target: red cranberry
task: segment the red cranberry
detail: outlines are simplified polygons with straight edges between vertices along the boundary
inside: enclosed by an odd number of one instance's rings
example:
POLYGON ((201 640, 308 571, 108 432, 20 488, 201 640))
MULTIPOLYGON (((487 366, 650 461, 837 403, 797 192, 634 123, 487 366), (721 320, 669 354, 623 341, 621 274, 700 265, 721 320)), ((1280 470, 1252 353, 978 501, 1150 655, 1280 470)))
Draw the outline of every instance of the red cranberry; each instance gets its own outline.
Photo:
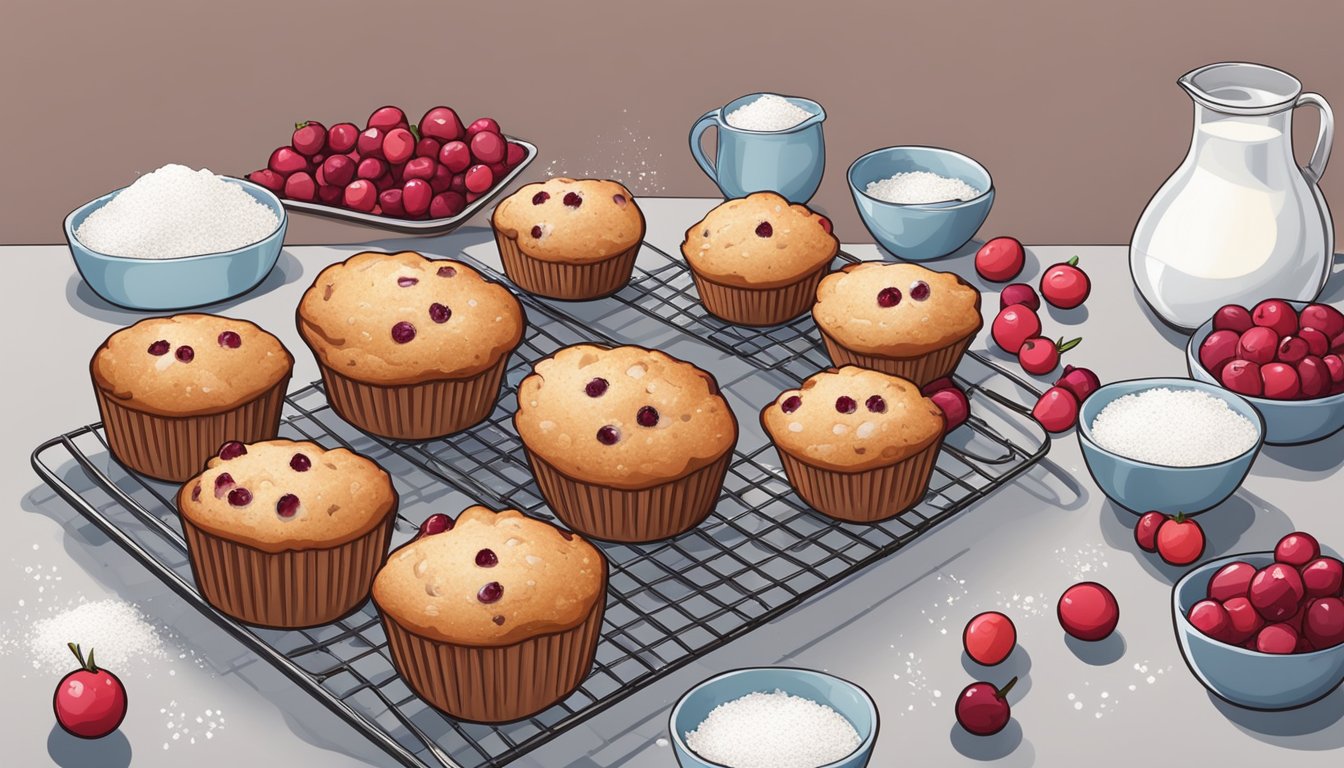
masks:
POLYGON ((477 596, 480 602, 488 604, 496 602, 503 597, 503 587, 497 582, 489 582, 480 589, 477 596))
POLYGON ((535 239, 540 239, 543 233, 542 228, 538 225, 534 225, 530 232, 531 236, 535 239))
POLYGON ((532 203, 535 205, 539 205, 547 201, 550 197, 549 193, 543 190, 536 193, 532 198, 532 203))
POLYGON ((429 315, 432 321, 439 324, 447 322, 450 318, 452 313, 450 309, 444 305, 436 302, 430 305, 429 310, 429 315))
POLYGON ((201 489, 200 483, 197 483, 194 487, 191 494, 191 501, 198 501, 200 497, 201 489))
POLYGON ((437 275, 441 277, 451 277, 455 276, 456 272, 455 268, 451 266, 443 266, 437 269, 437 275))
POLYGON ((174 353, 177 360, 184 363, 190 363, 194 358, 194 351, 191 346, 183 345, 178 348, 174 353))
POLYGON ((228 494, 228 501, 231 506, 240 507, 244 507, 251 503, 252 499, 252 494, 246 487, 234 487, 228 494))
POLYGON ((896 287, 887 287, 878 292, 877 299, 878 305, 884 308, 889 308, 897 306, 900 302, 902 297, 901 292, 896 287))
POLYGON ((222 473, 216 477, 215 483, 214 492, 216 498, 222 498, 232 490, 235 486, 235 482, 229 473, 222 473))
POLYGON ((602 396, 607 390, 609 385, 608 381, 603 378, 598 377, 591 380, 585 385, 585 393, 590 397, 594 398, 602 396))
POLYGON ((223 460, 231 460, 240 456, 247 454, 246 446, 241 442, 237 441, 227 441, 221 447, 218 452, 218 457, 223 460))
POLYGON ((627 202, 627 198, 623 195, 618 193, 613 195, 613 201, 616 205, 620 206, 624 206, 627 202))
POLYGON ((236 349, 240 347, 242 342, 241 336, 237 333, 232 331, 224 331, 218 335, 218 343, 220 347, 231 349, 236 349))
POLYGON ((879 395, 872 395, 867 399, 865 404, 869 412, 878 413, 886 413, 887 407, 885 400, 879 395))
POLYGON ((307 456, 302 453, 295 453, 288 464, 293 471, 300 472, 307 472, 311 467, 311 461, 307 456))
POLYGON ((848 396, 840 396, 835 403, 835 407, 838 412, 845 414, 850 414, 855 412, 857 408, 856 400, 848 396))
POLYGON ((781 404, 781 410, 785 413, 792 413, 798 410, 802 403, 801 397, 796 394, 785 399, 781 404))
POLYGON ((495 615, 492 620, 494 624, 502 626, 505 622, 505 617, 502 615, 495 615))
POLYGON ((576 208, 580 207, 582 203, 582 197, 574 192, 567 192, 562 201, 565 206, 576 208))
POLYGON ((408 322, 403 321, 395 324, 391 330, 391 334, 394 341, 401 344, 407 343, 415 338, 416 332, 414 325, 408 322))
POLYGON ((417 278, 404 276, 398 278, 397 282, 399 287, 405 288, 406 287, 410 287, 415 285, 419 282, 417 278))
POLYGON ((605 425, 598 430, 596 434, 597 440, 601 443, 608 446, 613 445, 620 439, 619 430, 615 427, 611 425, 605 425))
POLYGON ((419 528, 419 535, 434 535, 452 530, 454 526, 454 520, 446 514, 436 513, 427 517, 422 523, 419 528))
POLYGON ((659 421, 659 414, 657 410, 651 406, 642 406, 637 413, 637 421, 640 426, 647 427, 653 427, 657 425, 659 421))
POLYGON ((159 340, 152 343, 147 350, 149 354, 156 356, 161 356, 167 353, 170 348, 169 342, 165 340, 159 340))
POLYGON ((297 496, 293 494, 284 494, 277 502, 276 510, 278 515, 283 518, 288 518, 292 517, 297 513, 299 506, 299 500, 297 496))
POLYGON ((483 548, 475 555, 475 564, 479 567, 493 567, 497 565, 499 561, 497 556, 490 548, 483 548))
POLYGON ((755 228, 755 234, 760 237, 765 238, 770 238, 773 234, 773 230, 772 225, 768 222, 762 222, 755 228))
POLYGON ((910 296, 913 300, 920 301, 925 301, 930 297, 931 290, 928 284, 923 281, 917 281, 910 287, 910 296))

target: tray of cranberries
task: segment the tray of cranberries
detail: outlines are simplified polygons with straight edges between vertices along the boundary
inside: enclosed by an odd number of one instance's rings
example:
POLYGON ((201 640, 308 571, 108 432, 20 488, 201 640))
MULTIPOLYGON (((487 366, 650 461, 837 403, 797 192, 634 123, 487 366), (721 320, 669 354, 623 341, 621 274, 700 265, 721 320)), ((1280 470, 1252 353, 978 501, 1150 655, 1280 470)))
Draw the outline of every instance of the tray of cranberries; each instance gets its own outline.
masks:
POLYGON ((457 112, 446 106, 432 107, 413 125, 400 107, 386 106, 375 109, 361 128, 349 121, 326 126, 316 121, 297 122, 289 144, 274 149, 265 167, 247 174, 246 179, 272 190, 289 209, 401 232, 431 235, 452 231, 490 202, 537 156, 536 146, 505 134, 494 119, 485 117, 464 125, 457 112))
POLYGON ((1192 378, 1221 386, 1246 398, 1266 419, 1266 443, 1283 445, 1314 442, 1344 428, 1344 313, 1329 304, 1267 299, 1250 308, 1234 305, 1224 306, 1192 335, 1187 346, 1187 364, 1192 378))

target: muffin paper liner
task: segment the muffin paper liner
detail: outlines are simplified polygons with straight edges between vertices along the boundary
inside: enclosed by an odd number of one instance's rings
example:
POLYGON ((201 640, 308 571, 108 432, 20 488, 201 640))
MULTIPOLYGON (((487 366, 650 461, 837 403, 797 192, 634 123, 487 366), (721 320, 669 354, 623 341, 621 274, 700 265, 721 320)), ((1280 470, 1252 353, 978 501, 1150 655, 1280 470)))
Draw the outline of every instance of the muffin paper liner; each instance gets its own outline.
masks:
POLYGON ((830 357, 836 367, 851 365, 878 371, 903 378, 921 387, 942 377, 951 375, 974 339, 974 333, 949 345, 938 348, 924 355, 905 358, 887 357, 865 354, 846 348, 822 329, 818 327, 830 357))
POLYGON ((715 282, 692 269, 692 277, 703 305, 708 312, 726 321, 742 325, 757 326, 779 325, 803 314, 812 307, 816 299, 816 289, 828 270, 825 266, 814 272, 807 274, 797 282, 780 287, 767 289, 738 287, 715 282))
POLYGON ((806 463, 783 450, 778 450, 790 484, 800 497, 822 514, 842 521, 858 523, 876 523, 893 517, 915 506, 925 496, 942 442, 941 437, 925 449, 892 465, 859 472, 845 472, 819 468, 806 463))
POLYGON ((110 449, 115 458, 130 469, 153 478, 175 482, 184 482, 198 473, 226 441, 235 440, 247 443, 273 439, 277 436, 284 396, 290 377, 286 376, 258 398, 225 412, 198 416, 165 416, 153 414, 130 407, 95 384, 96 395, 110 449))
POLYGON ((506 353, 489 369, 471 377, 458 379, 439 379, 408 385, 380 385, 352 379, 318 361, 327 395, 334 410, 344 419, 360 429, 379 436, 402 440, 422 440, 440 437, 464 430, 481 422, 491 413, 498 399, 502 380, 510 356, 506 353))
POLYGON ((361 537, 336 547, 267 552, 215 535, 181 517, 193 573, 202 596, 217 609, 245 623, 276 628, 302 628, 330 623, 356 608, 369 594, 375 576, 387 556, 395 515, 395 507, 386 514, 386 520, 361 537))
POLYGON ((507 646, 468 646, 432 639, 415 633, 399 624, 394 616, 380 610, 394 665, 407 684, 429 704, 457 719, 486 723, 508 722, 532 715, 567 697, 588 675, 594 660, 604 612, 605 584, 587 617, 576 627, 556 633, 535 636, 507 646))
POLYGON ((541 493, 556 516, 572 529, 588 537, 615 542, 648 542, 674 537, 700 524, 712 512, 722 488, 732 453, 731 449, 718 459, 702 468, 681 477, 644 489, 620 489, 589 483, 569 477, 525 446, 525 450, 541 493))
POLYGON ((533 294, 564 300, 583 300, 597 298, 613 294, 628 284, 643 240, 627 250, 597 262, 585 263, 551 262, 527 255, 518 247, 517 240, 496 231, 495 236, 505 273, 518 287, 533 294))

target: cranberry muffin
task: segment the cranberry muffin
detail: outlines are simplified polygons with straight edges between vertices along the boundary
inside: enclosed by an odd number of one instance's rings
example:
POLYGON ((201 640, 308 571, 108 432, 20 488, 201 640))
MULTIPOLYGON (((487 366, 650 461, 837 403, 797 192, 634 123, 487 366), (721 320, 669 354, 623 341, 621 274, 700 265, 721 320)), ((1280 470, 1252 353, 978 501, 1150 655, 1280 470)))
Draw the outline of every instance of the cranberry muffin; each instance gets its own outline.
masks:
POLYGON ((331 406, 347 421, 375 435, 404 440, 430 439, 461 431, 484 420, 496 404, 508 359, 523 337, 525 318, 520 303, 504 286, 487 281, 472 268, 457 261, 429 259, 415 252, 386 253, 364 252, 324 269, 301 299, 297 315, 298 330, 316 357, 331 406))
POLYGON ((816 289, 839 250, 839 241, 831 232, 829 220, 772 192, 756 192, 747 197, 723 202, 688 230, 680 248, 689 265, 700 299, 708 312, 732 323, 755 326, 778 325, 805 313, 815 299, 816 289))
POLYGON ((838 366, 857 365, 905 378, 921 386, 952 373, 982 326, 979 291, 951 272, 934 272, 916 264, 867 262, 849 265, 821 280, 812 312, 832 361, 838 366))
POLYGON ((187 481, 178 492, 177 502, 193 573, 203 597, 222 612, 250 624, 282 628, 297 628, 329 623, 356 608, 368 595, 373 579, 387 553, 398 500, 389 475, 374 462, 346 449, 327 450, 318 444, 280 439, 248 444, 229 441, 199 475, 187 481))
POLYGON ((790 484, 802 499, 826 516, 849 522, 872 523, 893 517, 917 504, 926 492, 944 434, 945 418, 941 410, 909 381, 876 371, 847 366, 810 376, 799 389, 785 391, 761 412, 761 424, 777 449, 790 484))
POLYGON ((607 180, 556 178, 524 186, 496 206, 491 220, 506 276, 525 291, 546 297, 567 300, 584 300, 605 296, 617 292, 628 283, 646 228, 644 217, 631 192, 618 182, 607 180))
POLYGON ((738 433, 735 419, 712 374, 658 351, 631 346, 614 348, 585 344, 566 348, 535 364, 534 372, 520 383, 515 425, 543 496, 557 516, 571 528, 597 539, 626 542, 646 542, 675 536, 697 525, 709 515, 718 499, 738 433))
POLYGON ((394 552, 373 583, 373 598, 382 619, 394 664, 408 685, 430 704, 458 719, 494 723, 525 718, 565 698, 587 676, 594 660, 605 604, 607 565, 604 556, 585 539, 513 510, 497 512, 473 505, 454 521, 445 515, 430 516, 419 537, 394 552))
POLYGON ((204 314, 183 314, 147 319, 109 335, 89 362, 92 382, 111 453, 119 461, 136 472, 165 481, 182 482, 195 473, 228 440, 256 441, 276 437, 285 393, 293 368, 294 358, 277 338, 248 321, 204 314))

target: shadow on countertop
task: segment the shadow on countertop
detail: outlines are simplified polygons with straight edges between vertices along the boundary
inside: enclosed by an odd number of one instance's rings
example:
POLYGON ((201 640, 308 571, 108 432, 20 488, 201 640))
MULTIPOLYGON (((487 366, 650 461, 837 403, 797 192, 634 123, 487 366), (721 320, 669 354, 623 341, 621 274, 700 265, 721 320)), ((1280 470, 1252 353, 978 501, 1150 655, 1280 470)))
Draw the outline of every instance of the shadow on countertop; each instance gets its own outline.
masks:
POLYGON ((954 749, 963 756, 975 760, 985 762, 994 761, 997 765, 1008 766, 1032 766, 1036 762, 1034 749, 1029 741, 1024 740, 1021 726, 1016 719, 1011 719, 1004 729, 988 737, 972 735, 954 721, 949 735, 949 739, 954 749))
POLYGON ((132 753, 131 745, 120 729, 100 739, 83 739, 70 734, 54 723, 47 739, 47 750, 55 765, 65 768, 126 768, 131 765, 132 753))
POLYGON ((1326 751, 1344 748, 1344 692, 1337 688, 1333 693, 1316 703, 1304 708, 1278 712, 1268 712, 1245 709, 1229 703, 1211 693, 1207 694, 1213 706, 1241 731, 1258 740, 1281 748, 1305 751, 1326 751))
POLYGON ((1127 646, 1123 633, 1119 630, 1115 630, 1109 636, 1097 641, 1085 641, 1066 634, 1064 638, 1065 645, 1078 659, 1091 666, 1104 666, 1114 663, 1123 657, 1127 646))

